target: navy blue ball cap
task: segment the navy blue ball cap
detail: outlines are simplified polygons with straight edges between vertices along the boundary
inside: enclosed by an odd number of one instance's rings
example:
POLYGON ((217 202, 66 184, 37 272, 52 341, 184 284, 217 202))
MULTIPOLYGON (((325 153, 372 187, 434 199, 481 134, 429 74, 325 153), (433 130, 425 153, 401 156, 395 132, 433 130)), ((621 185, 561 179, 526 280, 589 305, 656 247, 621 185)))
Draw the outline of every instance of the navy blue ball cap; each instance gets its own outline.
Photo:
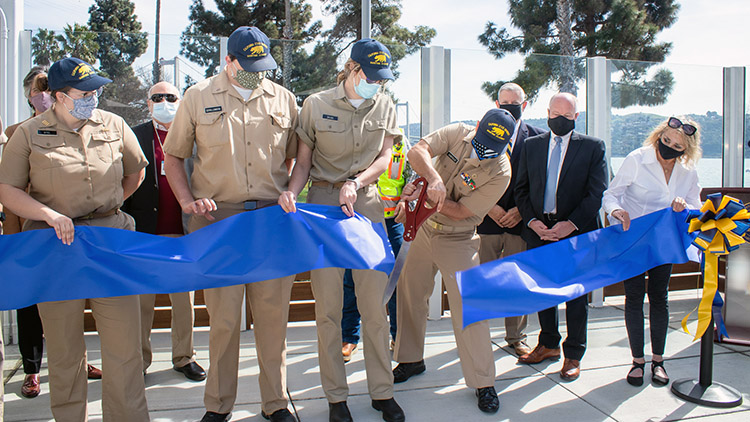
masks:
POLYGON ((505 147, 508 145, 514 132, 516 121, 512 115, 506 110, 497 108, 493 108, 485 114, 479 123, 474 139, 479 143, 499 153, 503 152, 505 147))
POLYGON ((277 64, 270 53, 270 40, 261 30, 256 27, 243 26, 238 28, 232 33, 228 39, 227 48, 229 54, 235 56, 243 70, 250 72, 258 72, 276 69, 277 64))
POLYGON ((91 65, 80 59, 73 57, 68 57, 55 62, 49 69, 48 74, 48 85, 50 90, 57 90, 67 87, 71 87, 83 91, 93 91, 98 89, 104 85, 112 82, 112 80, 98 75, 91 65))
POLYGON ((394 76, 390 68, 391 62, 391 54, 387 47, 374 39, 366 38, 358 41, 352 46, 351 55, 351 59, 358 63, 363 70, 367 78, 374 81, 389 79, 393 80, 394 76))

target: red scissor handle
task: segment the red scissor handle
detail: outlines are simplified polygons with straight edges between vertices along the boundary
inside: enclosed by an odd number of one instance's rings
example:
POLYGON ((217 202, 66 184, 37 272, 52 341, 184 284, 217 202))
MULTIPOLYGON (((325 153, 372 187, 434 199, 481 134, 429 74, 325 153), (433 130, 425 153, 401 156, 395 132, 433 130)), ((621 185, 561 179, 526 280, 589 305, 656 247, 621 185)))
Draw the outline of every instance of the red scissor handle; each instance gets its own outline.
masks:
POLYGON ((403 239, 406 241, 413 241, 420 226, 433 214, 437 211, 437 207, 427 207, 427 187, 428 183, 424 177, 418 177, 413 183, 419 190, 420 186, 422 189, 417 200, 417 203, 412 211, 407 204, 406 209, 406 219, 403 239))

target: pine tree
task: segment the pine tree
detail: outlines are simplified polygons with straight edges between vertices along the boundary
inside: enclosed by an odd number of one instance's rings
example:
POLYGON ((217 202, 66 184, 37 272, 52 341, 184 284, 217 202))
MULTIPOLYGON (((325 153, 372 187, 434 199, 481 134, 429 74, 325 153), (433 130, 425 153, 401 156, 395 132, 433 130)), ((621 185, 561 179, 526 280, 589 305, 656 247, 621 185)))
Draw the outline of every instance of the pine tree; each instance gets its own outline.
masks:
POLYGON ((148 112, 146 103, 147 87, 137 78, 131 65, 140 56, 145 53, 148 45, 148 34, 142 31, 142 26, 134 12, 135 8, 134 4, 128 0, 95 0, 94 4, 89 8, 89 27, 95 34, 98 45, 97 56, 102 73, 112 79, 113 83, 107 87, 100 107, 120 115, 132 126, 148 118, 148 112))
MULTIPOLYGON (((671 49, 671 43, 658 43, 655 38, 659 32, 669 27, 676 21, 679 6, 675 0, 508 0, 512 26, 522 33, 514 37, 507 28, 499 28, 492 22, 487 22, 484 33, 479 36, 479 41, 499 60, 509 53, 526 53, 524 68, 520 70, 512 81, 524 87, 530 98, 535 97, 541 88, 553 83, 564 90, 571 90, 569 81, 582 79, 584 70, 583 61, 555 59, 541 55, 570 55, 578 58, 599 56, 632 61, 619 63, 619 70, 623 73, 619 83, 613 86, 612 103, 619 108, 631 105, 652 105, 664 103, 674 84, 671 72, 664 69, 657 71, 651 80, 646 80, 647 72, 655 64, 650 62, 663 62, 671 49), (566 7, 570 12, 570 24, 564 25, 566 7), (572 51, 563 47, 571 47, 568 37, 572 42, 572 51)), ((498 87, 508 81, 484 82, 483 89, 491 97, 495 99, 498 87)))

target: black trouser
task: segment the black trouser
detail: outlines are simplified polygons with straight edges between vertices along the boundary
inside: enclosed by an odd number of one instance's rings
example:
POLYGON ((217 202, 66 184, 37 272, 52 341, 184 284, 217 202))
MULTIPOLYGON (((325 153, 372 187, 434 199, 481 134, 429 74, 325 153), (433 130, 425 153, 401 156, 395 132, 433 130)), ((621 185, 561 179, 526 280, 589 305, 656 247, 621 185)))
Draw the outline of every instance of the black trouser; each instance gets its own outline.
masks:
POLYGON ((17 310, 19 341, 19 348, 22 358, 24 370, 24 374, 39 374, 41 367, 43 352, 43 330, 41 321, 38 310, 37 305, 31 305, 31 306, 17 310))
MULTIPOLYGON (((588 304, 588 295, 586 294, 566 302, 567 337, 563 343, 563 349, 564 357, 580 361, 585 353, 587 340, 588 304)), ((545 347, 555 349, 559 347, 562 338, 559 329, 558 307, 556 306, 537 312, 541 328, 539 343, 545 347)), ((548 228, 552 228, 559 220, 555 214, 543 214, 540 219, 548 228)), ((527 243, 530 249, 551 243, 547 241, 542 241, 538 237, 527 243)), ((575 236, 579 232, 574 232, 569 236, 575 236)))
MULTIPOLYGON (((563 344, 564 357, 580 361, 585 353, 587 338, 588 295, 583 295, 566 303, 567 336, 563 344)), ((558 348, 562 337, 559 331, 558 307, 556 306, 538 312, 538 316, 541 328, 539 339, 539 343, 548 348, 558 348)))
POLYGON ((644 293, 648 294, 650 308, 649 315, 652 355, 664 355, 669 318, 668 309, 668 286, 671 275, 672 264, 665 264, 651 269, 647 271, 649 277, 647 292, 645 282, 645 273, 626 280, 624 284, 626 296, 625 309, 625 319, 632 356, 636 358, 644 358, 644 293))

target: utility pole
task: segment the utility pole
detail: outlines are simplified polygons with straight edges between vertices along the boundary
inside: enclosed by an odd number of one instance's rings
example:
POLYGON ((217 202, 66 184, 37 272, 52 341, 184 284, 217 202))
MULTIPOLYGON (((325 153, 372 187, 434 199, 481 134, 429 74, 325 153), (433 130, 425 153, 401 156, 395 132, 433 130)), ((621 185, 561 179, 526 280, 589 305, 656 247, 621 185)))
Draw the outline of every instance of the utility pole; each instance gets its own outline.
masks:
POLYGON ((156 0, 156 8, 155 41, 155 46, 154 51, 155 51, 153 67, 153 85, 159 82, 161 78, 160 71, 159 57, 160 35, 160 8, 161 0, 156 0))
POLYGON ((285 0, 285 23, 283 31, 283 67, 282 71, 283 86, 288 89, 290 89, 291 70, 292 62, 292 46, 291 44, 292 40, 291 13, 290 0, 285 0))
POLYGON ((371 38, 371 0, 362 0, 361 5, 361 38, 371 38))

